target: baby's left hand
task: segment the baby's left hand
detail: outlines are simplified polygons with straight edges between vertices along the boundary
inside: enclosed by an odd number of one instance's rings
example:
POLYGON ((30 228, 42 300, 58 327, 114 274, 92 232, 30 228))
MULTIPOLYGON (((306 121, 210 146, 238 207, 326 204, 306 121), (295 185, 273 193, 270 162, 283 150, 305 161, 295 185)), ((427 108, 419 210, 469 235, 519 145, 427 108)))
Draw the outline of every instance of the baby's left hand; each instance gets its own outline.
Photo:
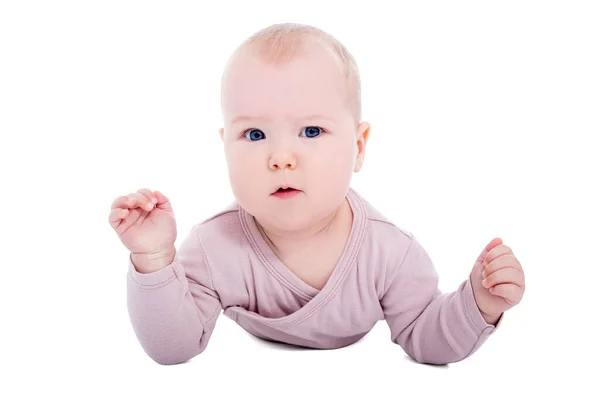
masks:
POLYGON ((498 321, 502 313, 519 303, 523 296, 525 288, 524 273, 520 263, 515 256, 510 248, 504 244, 500 238, 494 238, 483 250, 476 261, 470 276, 476 302, 479 309, 487 323, 494 324, 498 321))

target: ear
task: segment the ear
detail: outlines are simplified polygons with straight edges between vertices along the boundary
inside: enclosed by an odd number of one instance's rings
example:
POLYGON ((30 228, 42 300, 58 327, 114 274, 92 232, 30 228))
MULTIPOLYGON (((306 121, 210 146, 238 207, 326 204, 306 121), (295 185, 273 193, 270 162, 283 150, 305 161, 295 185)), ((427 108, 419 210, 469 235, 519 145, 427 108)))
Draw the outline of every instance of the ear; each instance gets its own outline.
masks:
POLYGON ((357 128, 356 134, 358 150, 357 158, 355 163, 354 172, 359 172, 363 166, 364 160, 367 141, 369 137, 371 125, 367 122, 361 122, 357 128))
POLYGON ((224 133, 224 128, 220 128, 219 130, 219 134, 222 140, 225 140, 223 139, 224 133))

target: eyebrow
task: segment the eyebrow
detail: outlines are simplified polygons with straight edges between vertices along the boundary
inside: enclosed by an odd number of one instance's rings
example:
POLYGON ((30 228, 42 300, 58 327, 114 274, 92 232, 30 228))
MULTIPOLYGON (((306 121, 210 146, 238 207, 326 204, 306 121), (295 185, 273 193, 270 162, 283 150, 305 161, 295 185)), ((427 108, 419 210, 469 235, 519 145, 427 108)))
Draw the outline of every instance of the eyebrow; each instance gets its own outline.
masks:
MULTIPOLYGON (((257 117, 242 115, 243 116, 238 116, 234 118, 233 117, 232 124, 243 122, 245 121, 258 120, 265 120, 269 118, 265 117, 257 117)), ((309 115, 298 118, 296 119, 300 121, 309 120, 313 120, 318 119, 325 120, 330 122, 334 122, 331 118, 318 114, 312 114, 314 115, 309 115)))

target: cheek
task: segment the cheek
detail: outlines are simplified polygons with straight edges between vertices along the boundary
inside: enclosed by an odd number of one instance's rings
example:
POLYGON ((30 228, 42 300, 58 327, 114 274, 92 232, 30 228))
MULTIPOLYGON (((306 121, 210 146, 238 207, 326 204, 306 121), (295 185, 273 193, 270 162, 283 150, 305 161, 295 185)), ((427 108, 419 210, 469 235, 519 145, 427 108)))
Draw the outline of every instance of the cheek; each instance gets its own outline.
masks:
POLYGON ((236 143, 229 146, 226 150, 228 167, 229 167, 232 173, 238 174, 248 169, 257 168, 255 167, 256 161, 252 159, 256 157, 255 152, 251 151, 243 146, 236 143))
POLYGON ((261 156, 256 152, 248 151, 248 149, 244 149, 236 146, 231 146, 227 151, 227 161, 231 183, 235 192, 242 196, 247 196, 256 186, 257 181, 264 175, 259 172, 261 166, 259 161, 257 158, 261 156))
POLYGON ((333 142, 333 141, 312 154, 312 163, 320 173, 330 176, 336 177, 340 177, 351 173, 354 167, 355 157, 355 152, 353 149, 353 143, 342 141, 333 142))

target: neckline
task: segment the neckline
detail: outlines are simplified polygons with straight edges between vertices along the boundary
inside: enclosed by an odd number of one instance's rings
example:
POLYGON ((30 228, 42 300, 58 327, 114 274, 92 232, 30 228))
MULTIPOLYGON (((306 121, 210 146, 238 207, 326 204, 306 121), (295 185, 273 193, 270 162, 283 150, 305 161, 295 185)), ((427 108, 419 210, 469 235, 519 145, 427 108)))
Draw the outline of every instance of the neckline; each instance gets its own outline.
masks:
POLYGON ((278 318, 270 318, 257 315, 255 317, 276 322, 284 322, 310 316, 309 312, 322 303, 333 296, 339 287, 341 282, 350 270, 351 261, 355 258, 363 238, 366 224, 366 212, 358 194, 350 187, 345 198, 347 199, 352 211, 353 219, 350 232, 342 254, 323 288, 319 290, 306 283, 289 269, 272 250, 259 231, 254 217, 238 204, 238 209, 241 223, 246 236, 255 252, 269 272, 285 286, 309 302, 295 312, 286 316, 278 318))

